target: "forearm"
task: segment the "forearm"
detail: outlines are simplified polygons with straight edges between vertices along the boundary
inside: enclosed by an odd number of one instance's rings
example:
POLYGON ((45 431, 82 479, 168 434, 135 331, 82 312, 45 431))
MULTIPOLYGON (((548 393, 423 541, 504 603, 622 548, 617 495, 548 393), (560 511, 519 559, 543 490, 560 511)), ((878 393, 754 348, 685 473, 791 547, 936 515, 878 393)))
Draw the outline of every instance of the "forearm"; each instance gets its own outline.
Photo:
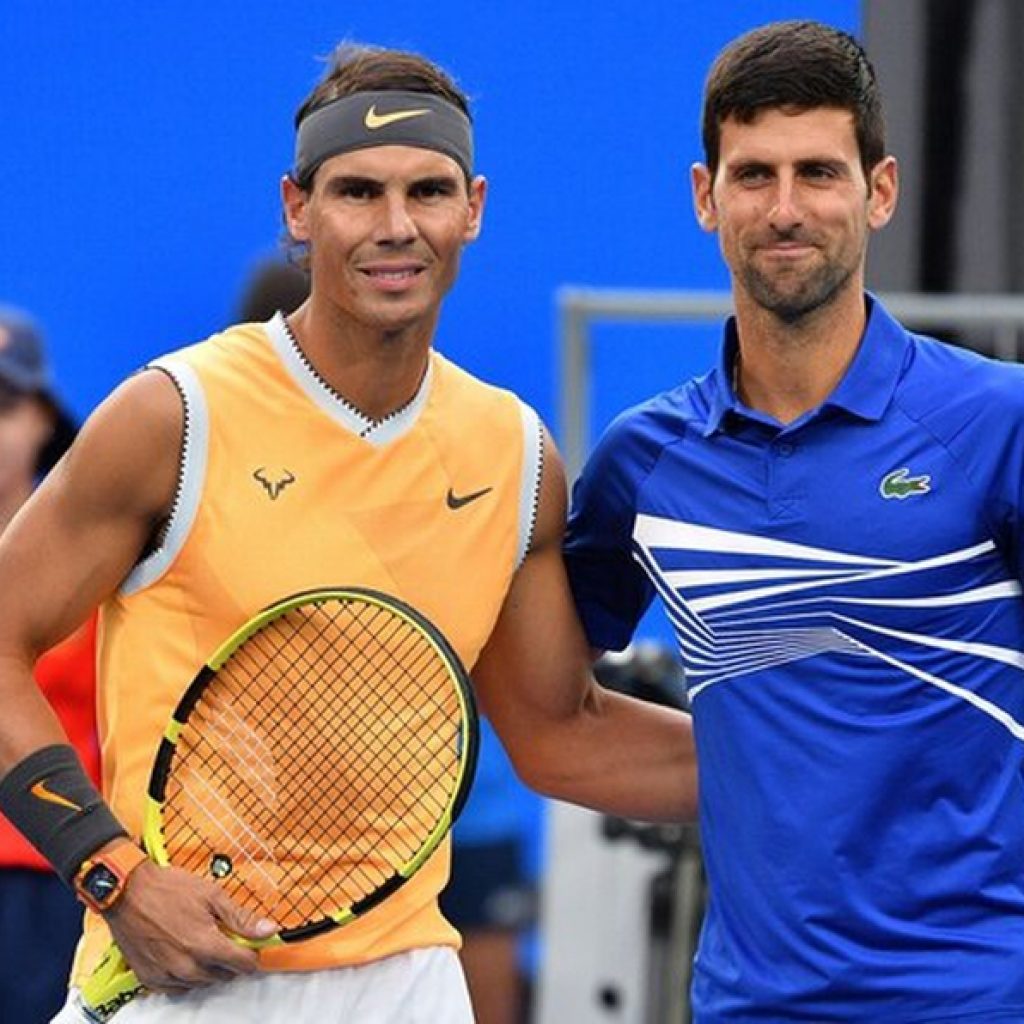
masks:
POLYGON ((690 716, 601 688, 593 677, 591 651, 575 609, 562 559, 561 544, 565 523, 565 484, 557 452, 548 438, 533 547, 515 576, 494 630, 472 671, 477 694, 523 781, 540 793, 623 817, 658 822, 690 821, 697 815, 696 757, 690 716))
POLYGON ((0 724, 0 811, 49 862, 63 879, 69 883, 83 860, 107 842, 125 835, 125 830, 113 816, 87 774, 76 751, 71 747, 61 724, 36 685, 32 673, 32 656, 9 653, 0 654, 0 705, 6 709, 0 724))
POLYGON ((617 816, 653 822, 677 822, 694 820, 697 812, 697 763, 690 715, 603 689, 594 683, 574 714, 540 725, 532 722, 529 742, 519 751, 509 751, 519 773, 527 784, 545 795, 617 816))
POLYGON ((67 743, 67 737, 56 715, 33 679, 31 657, 2 654, 0 658, 0 706, 5 710, 0 719, 0 779, 12 767, 37 749, 50 745, 67 743))

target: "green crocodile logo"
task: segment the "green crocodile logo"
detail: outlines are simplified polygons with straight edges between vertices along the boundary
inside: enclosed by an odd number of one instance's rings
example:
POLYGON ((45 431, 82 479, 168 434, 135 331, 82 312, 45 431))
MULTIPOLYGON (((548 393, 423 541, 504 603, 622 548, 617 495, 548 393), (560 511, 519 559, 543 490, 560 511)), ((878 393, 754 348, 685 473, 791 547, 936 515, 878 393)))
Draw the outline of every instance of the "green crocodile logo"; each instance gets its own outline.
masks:
POLYGON ((879 491, 882 497, 886 499, 894 498, 900 500, 916 495, 928 493, 931 489, 929 475, 923 475, 910 477, 908 467, 903 467, 887 474, 882 480, 879 487, 879 491))

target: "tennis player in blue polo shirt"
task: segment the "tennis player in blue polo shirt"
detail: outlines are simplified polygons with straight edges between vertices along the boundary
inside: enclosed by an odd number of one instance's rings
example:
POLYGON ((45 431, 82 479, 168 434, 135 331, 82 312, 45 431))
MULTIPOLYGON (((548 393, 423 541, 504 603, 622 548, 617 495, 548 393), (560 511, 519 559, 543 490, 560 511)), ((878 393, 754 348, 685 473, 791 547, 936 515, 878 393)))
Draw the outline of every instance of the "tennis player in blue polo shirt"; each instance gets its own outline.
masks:
POLYGON ((593 646, 619 650, 655 594, 664 602, 678 639, 695 720, 709 904, 694 971, 693 1004, 697 1022, 863 1022, 899 1024, 1024 1021, 1024 527, 1024 368, 998 363, 910 333, 863 289, 866 239, 892 217, 897 197, 897 164, 885 151, 881 105, 874 74, 861 47, 846 34, 813 22, 771 24, 731 43, 715 61, 706 85, 703 128, 706 163, 693 168, 694 203, 702 227, 718 233, 736 304, 715 370, 622 415, 599 443, 577 487, 567 549, 572 585, 593 646))

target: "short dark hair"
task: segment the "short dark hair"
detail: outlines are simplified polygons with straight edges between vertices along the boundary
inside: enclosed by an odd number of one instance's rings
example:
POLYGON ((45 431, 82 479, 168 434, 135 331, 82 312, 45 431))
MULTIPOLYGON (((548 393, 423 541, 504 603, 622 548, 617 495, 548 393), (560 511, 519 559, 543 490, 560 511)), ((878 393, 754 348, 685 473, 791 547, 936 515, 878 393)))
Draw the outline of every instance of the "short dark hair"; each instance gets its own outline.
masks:
POLYGON ((471 119, 468 98, 444 69, 421 55, 408 51, 389 49, 351 42, 343 42, 332 53, 328 70, 296 111, 295 128, 314 110, 341 97, 361 92, 398 91, 431 93, 451 102, 471 119))
POLYGON ((777 21, 744 34, 723 49, 712 65, 705 84, 702 123, 702 136, 706 164, 714 176, 719 162, 721 125, 730 118, 748 124, 767 108, 790 108, 798 112, 827 106, 852 112, 861 164, 866 174, 885 156, 885 129, 882 101, 874 70, 861 44, 850 34, 817 21, 777 21))

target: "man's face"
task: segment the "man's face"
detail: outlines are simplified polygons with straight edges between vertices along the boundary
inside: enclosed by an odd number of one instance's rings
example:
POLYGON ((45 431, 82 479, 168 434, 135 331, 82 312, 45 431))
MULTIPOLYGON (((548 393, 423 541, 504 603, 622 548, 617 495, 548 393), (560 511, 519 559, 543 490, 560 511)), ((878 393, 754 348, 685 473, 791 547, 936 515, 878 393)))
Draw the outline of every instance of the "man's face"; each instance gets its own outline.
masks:
POLYGON ((747 298, 788 324, 798 322, 803 316, 832 302, 847 289, 862 290, 868 232, 887 224, 895 207, 897 185, 895 161, 890 157, 880 161, 866 178, 860 162, 852 112, 835 108, 817 108, 798 113, 776 108, 763 111, 750 125, 729 119, 721 125, 720 163, 714 178, 703 164, 693 168, 694 199, 699 221, 706 230, 717 231, 723 256, 730 269, 738 299, 747 298))
POLYGON ((340 313, 363 325, 394 332, 420 323, 433 326, 442 300, 457 276, 462 246, 478 237, 486 187, 483 178, 476 178, 468 190, 463 173, 454 160, 436 151, 402 146, 380 146, 331 157, 318 168, 308 194, 286 179, 283 185, 286 216, 293 238, 309 244, 312 289, 330 301, 340 313))

